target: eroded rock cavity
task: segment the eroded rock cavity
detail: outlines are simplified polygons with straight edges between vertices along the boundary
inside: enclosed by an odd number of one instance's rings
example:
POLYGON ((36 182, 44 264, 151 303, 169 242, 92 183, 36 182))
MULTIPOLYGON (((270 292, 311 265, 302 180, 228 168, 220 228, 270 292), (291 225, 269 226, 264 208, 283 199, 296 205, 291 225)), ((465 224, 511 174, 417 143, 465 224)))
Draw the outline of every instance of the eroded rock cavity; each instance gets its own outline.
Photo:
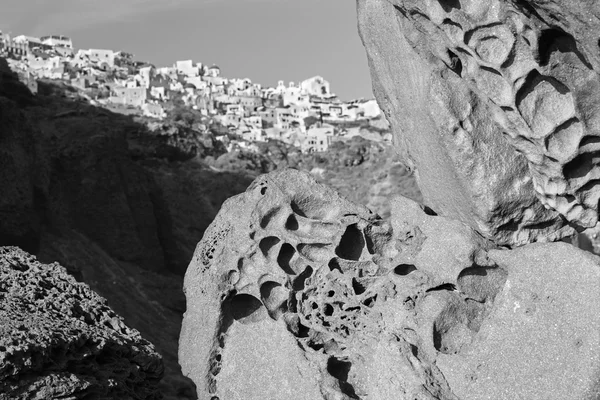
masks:
POLYGON ((427 0, 358 0, 360 32, 369 58, 375 94, 393 128, 396 142, 416 171, 426 202, 443 215, 460 219, 499 244, 520 245, 534 241, 556 240, 597 224, 600 188, 600 90, 598 41, 600 22, 600 3, 587 1, 427 0))
POLYGON ((432 215, 413 202, 400 197, 392 202, 392 221, 382 220, 367 209, 351 203, 302 172, 287 170, 259 177, 245 193, 228 200, 198 246, 185 278, 187 305, 180 341, 180 363, 185 374, 196 382, 199 398, 222 399, 443 399, 584 398, 598 388, 600 308, 600 270, 597 258, 565 244, 527 246, 516 251, 501 250, 463 223, 432 215))

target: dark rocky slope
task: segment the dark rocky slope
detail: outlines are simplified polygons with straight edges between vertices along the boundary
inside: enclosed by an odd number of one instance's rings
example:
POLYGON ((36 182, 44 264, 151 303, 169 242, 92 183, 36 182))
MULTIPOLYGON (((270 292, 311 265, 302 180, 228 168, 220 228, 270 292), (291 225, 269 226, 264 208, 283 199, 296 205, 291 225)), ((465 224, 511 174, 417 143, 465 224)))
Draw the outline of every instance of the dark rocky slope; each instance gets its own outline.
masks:
POLYGON ((28 254, 17 248, 0 247, 0 400, 78 398, 95 399, 162 399, 158 384, 164 372, 162 359, 151 343, 141 337, 139 332, 126 326, 123 321, 107 304, 106 300, 97 295, 88 285, 78 282, 62 267, 57 264, 44 265, 28 254))

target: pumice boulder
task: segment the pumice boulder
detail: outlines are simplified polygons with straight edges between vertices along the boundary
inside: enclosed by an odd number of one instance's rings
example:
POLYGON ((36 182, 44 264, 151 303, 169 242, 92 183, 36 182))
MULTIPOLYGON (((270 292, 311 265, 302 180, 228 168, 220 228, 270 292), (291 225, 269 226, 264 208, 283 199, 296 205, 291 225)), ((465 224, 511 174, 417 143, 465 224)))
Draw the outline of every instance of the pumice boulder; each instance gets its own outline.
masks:
POLYGON ((228 200, 198 246, 185 278, 187 305, 180 338, 180 362, 183 372, 196 383, 199 397, 215 400, 258 399, 513 399, 518 398, 587 399, 597 395, 600 339, 600 259, 566 244, 531 245, 515 250, 502 249, 462 222, 441 217, 402 196, 393 200, 391 221, 383 220, 362 206, 352 204, 327 187, 316 183, 309 174, 285 169, 259 177, 244 193, 228 200))
POLYGON ((163 374, 163 362, 153 345, 142 338, 138 331, 126 327, 121 318, 110 309, 105 300, 92 291, 87 285, 78 282, 57 264, 45 265, 37 262, 35 258, 17 248, 0 247, 0 400, 85 399, 162 399, 158 386, 163 374))
POLYGON ((597 33, 600 26, 600 3, 588 1, 428 0, 358 0, 359 27, 369 60, 375 94, 393 129, 396 144, 403 153, 406 162, 414 168, 426 203, 441 214, 464 222, 500 245, 521 245, 535 241, 554 241, 595 225, 598 221, 600 142, 600 65, 597 33))

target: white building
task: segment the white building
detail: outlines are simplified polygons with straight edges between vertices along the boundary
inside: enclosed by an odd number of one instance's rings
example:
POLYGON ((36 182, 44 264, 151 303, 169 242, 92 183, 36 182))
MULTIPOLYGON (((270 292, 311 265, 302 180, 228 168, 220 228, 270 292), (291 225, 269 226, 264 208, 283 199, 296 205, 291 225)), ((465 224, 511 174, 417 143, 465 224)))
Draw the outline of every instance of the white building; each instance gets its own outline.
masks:
POLYGON ((289 86, 284 90, 282 95, 283 97, 283 105, 286 106, 292 104, 308 104, 310 100, 309 95, 305 92, 299 87, 295 86, 293 82, 290 82, 289 86))
POLYGON ((42 44, 40 38, 23 35, 20 35, 13 38, 13 42, 19 44, 27 44, 29 45, 42 44))
POLYGON ((53 35, 49 36, 45 36, 40 38, 41 42, 46 45, 54 47, 59 47, 73 49, 73 45, 72 41, 69 37, 61 35, 53 35))
POLYGON ((220 68, 216 65, 213 65, 206 70, 206 76, 207 76, 215 78, 219 77, 221 72, 220 68))
POLYGON ((113 50, 99 49, 91 49, 87 50, 80 50, 77 54, 78 57, 87 57, 91 62, 95 62, 100 66, 114 67, 115 63, 115 58, 116 54, 113 50))
POLYGON ((155 69, 151 66, 146 66, 148 67, 143 67, 139 69, 139 75, 140 85, 148 89, 150 86, 151 81, 155 73, 155 69))
POLYGON ((357 105, 362 112, 365 118, 376 118, 380 116, 381 114, 381 110, 376 100, 372 99, 367 101, 361 102, 357 105))
POLYGON ((188 76, 198 76, 199 74, 199 70, 198 66, 194 64, 192 60, 186 60, 182 61, 176 61, 176 62, 174 66, 178 74, 188 76))
POLYGON ((308 131, 305 140, 302 144, 301 149, 304 152, 321 152, 326 151, 333 140, 334 129, 330 126, 323 126, 319 127, 311 127, 308 131))
POLYGON ((303 81, 300 85, 300 88, 308 94, 312 96, 323 97, 327 97, 331 95, 330 90, 330 83, 320 76, 316 76, 303 81))

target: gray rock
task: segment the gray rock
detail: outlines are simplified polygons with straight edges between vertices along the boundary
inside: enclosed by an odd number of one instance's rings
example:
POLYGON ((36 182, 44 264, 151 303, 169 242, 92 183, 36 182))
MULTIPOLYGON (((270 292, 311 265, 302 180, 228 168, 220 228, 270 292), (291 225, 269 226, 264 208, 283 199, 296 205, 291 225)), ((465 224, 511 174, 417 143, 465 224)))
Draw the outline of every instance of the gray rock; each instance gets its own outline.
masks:
POLYGON ((413 201, 400 197, 391 202, 392 217, 389 223, 316 182, 309 174, 287 169, 259 177, 244 193, 228 200, 198 246, 184 281, 187 304, 180 339, 179 358, 183 372, 197 384, 199 398, 226 399, 464 399, 560 398, 587 399, 598 391, 600 328, 600 259, 566 244, 531 245, 515 250, 501 249, 462 222, 436 216, 413 201))
POLYGON ((414 168, 426 203, 441 214, 461 220, 501 245, 521 245, 534 241, 553 241, 597 225, 600 190, 596 184, 600 176, 598 165, 600 82, 597 72, 600 66, 595 33, 600 23, 600 4, 588 1, 433 0, 424 2, 413 0, 358 0, 359 29, 369 58, 375 94, 393 128, 396 144, 414 168))
POLYGON ((142 338, 138 331, 128 328, 120 317, 113 312, 104 299, 92 291, 86 284, 76 282, 58 263, 46 265, 37 262, 35 258, 17 248, 0 247, 0 400, 65 398, 72 399, 162 399, 158 386, 163 373, 162 359, 152 344, 142 338))

